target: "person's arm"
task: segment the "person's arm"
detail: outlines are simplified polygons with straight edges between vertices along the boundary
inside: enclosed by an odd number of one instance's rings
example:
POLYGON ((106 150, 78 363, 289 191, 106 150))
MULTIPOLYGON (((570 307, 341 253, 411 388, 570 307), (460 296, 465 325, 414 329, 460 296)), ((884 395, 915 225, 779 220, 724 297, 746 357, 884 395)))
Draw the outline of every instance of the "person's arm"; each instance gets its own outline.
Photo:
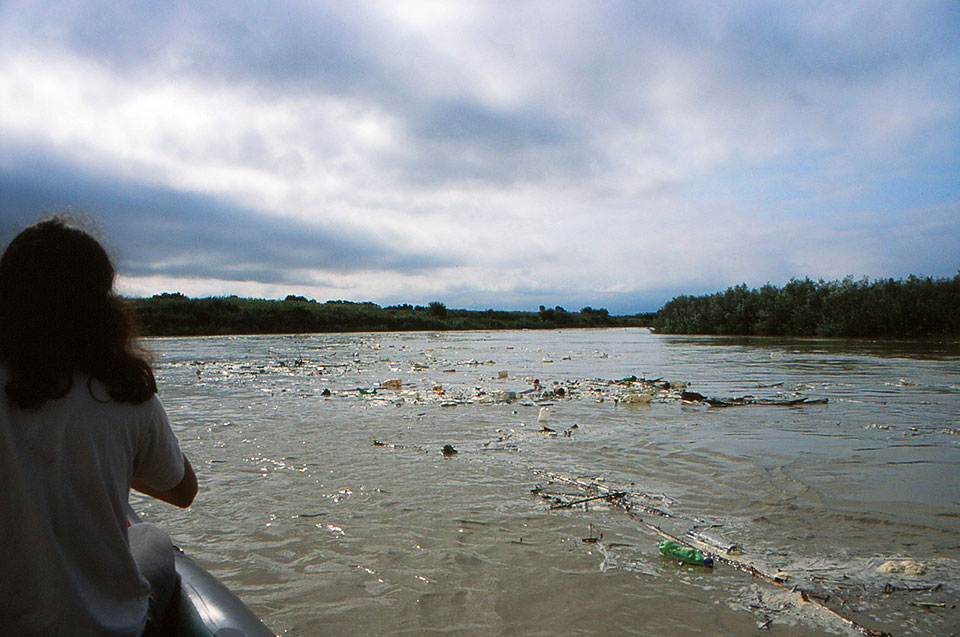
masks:
POLYGON ((134 478, 131 485, 132 488, 142 493, 181 508, 186 508, 191 505, 198 491, 198 485, 195 473, 187 457, 183 455, 184 475, 180 482, 170 490, 162 491, 154 489, 139 479, 134 478))

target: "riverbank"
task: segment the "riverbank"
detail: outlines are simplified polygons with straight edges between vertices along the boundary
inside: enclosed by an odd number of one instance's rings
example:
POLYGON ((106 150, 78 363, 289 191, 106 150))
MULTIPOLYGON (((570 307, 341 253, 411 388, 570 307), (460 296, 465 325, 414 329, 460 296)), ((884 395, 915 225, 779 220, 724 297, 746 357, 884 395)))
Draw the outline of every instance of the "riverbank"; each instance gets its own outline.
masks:
POLYGON ((606 309, 585 307, 573 313, 561 307, 548 308, 541 306, 539 312, 449 309, 441 302, 433 302, 426 306, 398 305, 383 307, 371 302, 327 301, 322 303, 299 296, 289 296, 283 300, 250 299, 233 296, 192 299, 178 293, 129 300, 138 320, 143 336, 190 336, 359 332, 586 328, 609 327, 648 327, 654 314, 640 314, 629 316, 611 316, 606 309))
POLYGON ((768 284, 758 289, 749 289, 744 283, 717 293, 700 296, 677 296, 658 311, 651 325, 660 333, 689 334, 830 337, 857 338, 960 338, 960 273, 952 278, 911 277, 901 280, 885 279, 873 281, 848 277, 839 281, 793 279, 782 288, 768 284))

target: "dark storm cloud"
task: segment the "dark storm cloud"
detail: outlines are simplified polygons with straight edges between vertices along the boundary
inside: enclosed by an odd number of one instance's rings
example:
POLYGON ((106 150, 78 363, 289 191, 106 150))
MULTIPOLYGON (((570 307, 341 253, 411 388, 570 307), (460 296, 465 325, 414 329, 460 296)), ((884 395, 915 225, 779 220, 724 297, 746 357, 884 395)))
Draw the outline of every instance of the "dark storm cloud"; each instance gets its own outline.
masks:
POLYGON ((106 240, 117 256, 121 273, 130 276, 159 275, 173 277, 309 284, 323 283, 303 276, 298 270, 315 269, 337 273, 371 270, 415 272, 447 264, 435 255, 414 254, 359 235, 351 228, 336 228, 261 215, 224 200, 92 174, 43 155, 10 153, 0 154, 0 236, 5 242, 30 223, 45 214, 74 211, 89 216, 104 230, 106 240))

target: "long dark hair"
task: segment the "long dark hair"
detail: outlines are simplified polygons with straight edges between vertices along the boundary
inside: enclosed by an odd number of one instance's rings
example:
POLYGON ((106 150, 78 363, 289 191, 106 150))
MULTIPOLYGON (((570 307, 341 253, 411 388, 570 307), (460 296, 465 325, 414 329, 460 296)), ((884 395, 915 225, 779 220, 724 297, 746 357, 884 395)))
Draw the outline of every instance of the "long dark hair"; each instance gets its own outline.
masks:
POLYGON ((40 407, 47 401, 61 397, 70 390, 75 373, 80 372, 101 382, 115 401, 136 404, 142 403, 157 391, 156 382, 147 356, 136 341, 132 318, 123 301, 113 290, 116 272, 109 256, 98 241, 63 217, 54 217, 39 222, 23 231, 10 243, 0 259, 0 361, 8 368, 10 376, 5 391, 11 400, 25 410, 40 407))

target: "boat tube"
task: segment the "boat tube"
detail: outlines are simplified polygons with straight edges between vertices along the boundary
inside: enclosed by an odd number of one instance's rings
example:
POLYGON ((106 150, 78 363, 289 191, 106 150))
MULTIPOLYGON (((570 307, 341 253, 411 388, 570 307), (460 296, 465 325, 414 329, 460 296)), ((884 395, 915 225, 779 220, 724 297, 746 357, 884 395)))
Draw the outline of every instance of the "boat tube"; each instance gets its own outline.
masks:
POLYGON ((271 637, 275 635, 261 621, 234 593, 207 571, 198 565, 178 547, 175 547, 175 567, 180 579, 179 594, 176 609, 176 635, 187 637, 271 637))
MULTIPOLYGON (((174 562, 178 577, 177 598, 168 610, 168 617, 164 617, 163 632, 180 637, 271 637, 275 635, 239 598, 222 583, 188 556, 180 547, 174 545, 174 562)), ((130 506, 127 513, 130 524, 139 523, 139 517, 130 506)))

